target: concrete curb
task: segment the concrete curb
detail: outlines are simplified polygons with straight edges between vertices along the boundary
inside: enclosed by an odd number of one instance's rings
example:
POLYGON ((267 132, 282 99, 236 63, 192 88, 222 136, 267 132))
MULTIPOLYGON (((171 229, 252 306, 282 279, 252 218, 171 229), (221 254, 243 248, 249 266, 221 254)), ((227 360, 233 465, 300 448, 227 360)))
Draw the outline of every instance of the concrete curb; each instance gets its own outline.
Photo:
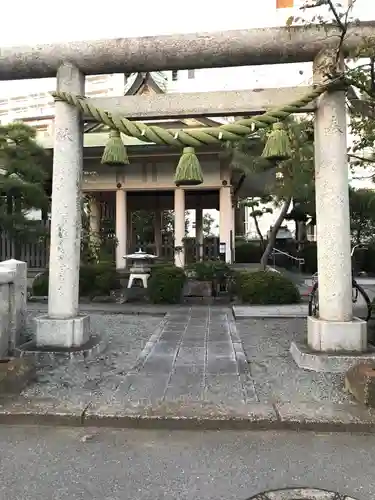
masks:
POLYGON ((375 433, 375 412, 363 406, 351 405, 296 403, 267 404, 259 403, 245 404, 231 408, 201 402, 191 403, 162 403, 154 405, 136 405, 132 407, 126 407, 119 402, 84 405, 54 401, 18 401, 5 401, 0 407, 0 424, 13 425, 81 426, 86 427, 133 428, 144 429, 193 430, 281 430, 327 432, 352 432, 375 433))
MULTIPOLYGON (((133 304, 125 303, 127 304, 104 303, 80 303, 79 307, 81 313, 90 314, 118 315, 141 316, 158 316, 163 317, 169 312, 173 311, 174 307, 156 305, 154 306, 141 306, 138 304, 133 304)), ((48 309, 47 303, 27 302, 27 308, 28 312, 40 314, 45 314, 48 309)))

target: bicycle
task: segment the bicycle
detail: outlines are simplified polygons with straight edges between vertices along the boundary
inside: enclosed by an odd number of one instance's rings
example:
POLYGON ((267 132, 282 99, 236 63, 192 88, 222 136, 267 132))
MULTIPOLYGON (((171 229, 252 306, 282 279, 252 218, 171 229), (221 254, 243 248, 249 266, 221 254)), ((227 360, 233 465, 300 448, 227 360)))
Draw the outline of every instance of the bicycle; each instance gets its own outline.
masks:
MULTIPOLYGON (((360 295, 366 303, 367 313, 364 319, 367 323, 371 317, 372 311, 372 305, 369 297, 365 290, 357 282, 354 277, 353 268, 353 264, 352 267, 352 303, 356 304, 360 295)), ((313 274, 313 286, 309 296, 308 311, 308 315, 314 317, 319 317, 319 306, 318 273, 313 274)), ((351 254, 352 263, 353 263, 353 259, 354 253, 357 248, 362 247, 363 249, 363 245, 358 244, 353 247, 351 254)))

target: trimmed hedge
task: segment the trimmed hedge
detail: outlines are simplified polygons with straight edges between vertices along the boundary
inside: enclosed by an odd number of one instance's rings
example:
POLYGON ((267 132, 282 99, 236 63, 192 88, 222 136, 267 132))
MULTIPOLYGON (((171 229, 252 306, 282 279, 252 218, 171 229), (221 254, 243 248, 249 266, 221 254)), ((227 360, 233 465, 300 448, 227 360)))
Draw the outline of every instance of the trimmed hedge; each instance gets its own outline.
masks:
POLYGON ((252 242, 240 241, 236 241, 235 250, 235 257, 236 263, 259 263, 263 253, 263 250, 260 244, 252 242))
POLYGON ((35 296, 48 296, 49 279, 49 275, 48 271, 44 271, 36 275, 36 276, 33 281, 32 286, 32 295, 35 296))
POLYGON ((176 304, 180 302, 182 298, 183 290, 186 280, 186 276, 183 269, 168 263, 167 265, 158 265, 153 267, 148 282, 147 293, 151 302, 157 304, 176 304))
POLYGON ((189 266, 187 270, 193 274, 194 278, 198 281, 208 281, 212 282, 216 280, 220 281, 231 275, 232 273, 230 266, 226 263, 222 261, 218 260, 209 260, 207 261, 197 262, 189 266))
POLYGON ((267 270, 268 271, 242 272, 237 274, 236 279, 236 287, 237 295, 243 303, 257 305, 273 305, 292 304, 299 303, 301 299, 299 291, 295 284, 291 280, 279 273, 267 270))
POLYGON ((303 271, 307 274, 313 274, 317 272, 317 246, 315 242, 306 243, 297 257, 303 258, 305 261, 303 268, 303 271))
MULTIPOLYGON (((97 264, 88 264, 80 266, 80 271, 79 290, 80 296, 92 297, 97 296, 108 296, 113 291, 121 288, 120 277, 113 265, 108 263, 101 263, 97 264)), ((47 269, 46 271, 37 275, 33 282, 32 289, 33 296, 48 296, 49 272, 47 269)))

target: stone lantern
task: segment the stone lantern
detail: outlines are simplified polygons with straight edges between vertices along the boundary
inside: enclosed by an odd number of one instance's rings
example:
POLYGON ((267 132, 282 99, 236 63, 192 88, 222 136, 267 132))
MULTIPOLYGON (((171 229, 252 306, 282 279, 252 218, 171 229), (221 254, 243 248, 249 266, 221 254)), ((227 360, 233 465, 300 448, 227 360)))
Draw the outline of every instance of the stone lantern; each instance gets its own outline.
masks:
POLYGON ((153 254, 149 254, 141 250, 139 250, 134 253, 124 256, 124 259, 132 261, 130 269, 130 273, 128 285, 128 288, 131 288, 135 280, 140 280, 142 283, 144 288, 147 288, 147 282, 150 275, 151 270, 150 265, 157 257, 153 254))

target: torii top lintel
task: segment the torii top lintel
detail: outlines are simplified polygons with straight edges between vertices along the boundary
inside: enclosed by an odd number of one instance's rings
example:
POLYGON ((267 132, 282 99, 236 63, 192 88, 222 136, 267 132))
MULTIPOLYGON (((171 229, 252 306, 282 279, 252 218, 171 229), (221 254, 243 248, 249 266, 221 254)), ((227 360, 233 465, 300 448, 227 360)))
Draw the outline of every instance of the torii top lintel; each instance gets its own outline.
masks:
MULTIPOLYGON (((4 48, 0 48, 0 80, 7 80, 55 77, 59 66, 64 62, 69 62, 75 65, 85 74, 128 73, 138 71, 145 71, 191 69, 300 62, 312 61, 321 50, 337 42, 340 34, 336 27, 309 26, 295 26, 291 28, 283 27, 205 33, 183 34, 134 38, 72 42, 67 43, 4 48)), ((375 21, 368 21, 349 27, 344 47, 347 51, 355 49, 363 38, 375 38, 375 21)))

